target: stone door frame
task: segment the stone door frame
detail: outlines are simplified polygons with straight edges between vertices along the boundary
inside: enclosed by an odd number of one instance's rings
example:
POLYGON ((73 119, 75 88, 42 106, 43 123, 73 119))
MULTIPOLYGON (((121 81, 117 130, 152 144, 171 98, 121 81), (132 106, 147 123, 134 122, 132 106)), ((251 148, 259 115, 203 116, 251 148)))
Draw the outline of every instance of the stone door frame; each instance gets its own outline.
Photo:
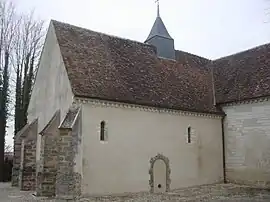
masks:
POLYGON ((163 155, 158 153, 156 156, 150 159, 150 167, 149 171, 150 177, 149 183, 150 187, 150 192, 153 193, 154 191, 154 163, 158 160, 163 160, 166 166, 166 192, 169 192, 170 190, 170 185, 171 181, 170 176, 171 170, 169 164, 169 159, 163 155))

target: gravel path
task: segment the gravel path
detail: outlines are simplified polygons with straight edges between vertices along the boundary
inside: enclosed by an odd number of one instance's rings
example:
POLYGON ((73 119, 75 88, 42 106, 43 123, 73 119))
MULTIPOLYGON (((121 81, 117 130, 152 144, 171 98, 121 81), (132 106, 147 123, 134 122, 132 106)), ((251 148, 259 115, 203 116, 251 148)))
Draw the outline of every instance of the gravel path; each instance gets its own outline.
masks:
MULTIPOLYGON (((132 202, 157 202, 164 201, 168 202, 187 201, 189 202, 194 201, 210 201, 212 202, 217 201, 221 202, 222 201, 226 202, 228 201, 241 202, 252 201, 257 202, 261 201, 270 202, 270 190, 257 189, 245 186, 241 186, 229 184, 219 184, 215 185, 207 185, 198 187, 183 189, 176 190, 170 193, 162 194, 154 194, 144 193, 130 194, 129 196, 115 197, 117 196, 96 197, 92 197, 85 199, 81 199, 80 202, 89 202, 100 201, 113 202, 117 201, 132 202)), ((58 202, 58 200, 52 199, 39 198, 35 198, 32 194, 34 192, 27 192, 19 191, 17 188, 11 187, 9 183, 0 183, 0 202, 38 202, 36 201, 44 202, 58 202)))

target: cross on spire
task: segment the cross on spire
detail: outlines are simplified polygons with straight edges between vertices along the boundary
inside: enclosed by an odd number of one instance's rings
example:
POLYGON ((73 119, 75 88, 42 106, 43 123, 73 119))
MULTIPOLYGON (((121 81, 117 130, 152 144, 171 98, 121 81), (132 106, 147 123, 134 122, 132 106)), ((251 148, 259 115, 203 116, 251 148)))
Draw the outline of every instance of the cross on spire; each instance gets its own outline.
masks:
POLYGON ((157 17, 160 17, 159 4, 159 0, 155 0, 155 3, 157 3, 157 17))
POLYGON ((152 38, 157 36, 160 37, 165 38, 170 40, 172 39, 167 30, 160 16, 159 7, 159 2, 160 2, 159 0, 155 0, 155 3, 157 3, 157 16, 154 24, 148 37, 146 41, 148 41, 152 39, 152 38))
POLYGON ((157 3, 157 16, 150 32, 145 42, 145 43, 150 44, 156 47, 157 55, 159 57, 167 58, 171 59, 175 59, 174 39, 170 36, 160 16, 159 3, 161 2, 158 0, 153 1, 156 3, 157 3))

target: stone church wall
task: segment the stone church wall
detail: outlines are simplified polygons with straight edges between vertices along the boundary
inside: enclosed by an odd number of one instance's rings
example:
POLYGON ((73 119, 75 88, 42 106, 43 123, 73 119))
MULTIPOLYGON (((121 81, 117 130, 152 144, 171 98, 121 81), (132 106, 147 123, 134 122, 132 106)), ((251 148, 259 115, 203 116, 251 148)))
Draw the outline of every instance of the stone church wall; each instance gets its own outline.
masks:
MULTIPOLYGON (((67 74, 60 51, 60 48, 58 44, 53 25, 50 24, 43 49, 37 74, 28 109, 28 121, 30 122, 38 117, 39 122, 38 129, 38 134, 45 127, 52 117, 57 110, 60 110, 61 121, 63 119, 72 103, 73 99, 73 95, 67 74)), ((42 136, 38 135, 37 144, 37 161, 41 160, 40 159, 40 151, 41 137, 42 136)))
POLYGON ((229 182, 245 184, 257 185, 265 187, 265 186, 270 187, 270 101, 266 101, 260 102, 254 102, 250 103, 233 105, 224 107, 223 109, 227 115, 224 124, 225 133, 226 159, 226 175, 229 182))
POLYGON ((156 181, 150 179, 151 163, 156 156, 162 156, 169 163, 167 171, 165 183, 166 188, 171 190, 183 187, 221 182, 223 181, 223 163, 222 144, 221 117, 217 116, 205 116, 201 114, 191 113, 181 113, 174 111, 143 107, 124 104, 118 104, 106 102, 102 103, 86 100, 78 100, 78 102, 84 103, 82 106, 82 118, 83 168, 82 189, 84 195, 101 194, 113 194, 131 192, 150 191, 155 184, 151 183, 156 181), (104 122, 104 141, 100 141, 101 127, 101 122, 104 122), (188 127, 190 127, 190 143, 188 143, 188 127))

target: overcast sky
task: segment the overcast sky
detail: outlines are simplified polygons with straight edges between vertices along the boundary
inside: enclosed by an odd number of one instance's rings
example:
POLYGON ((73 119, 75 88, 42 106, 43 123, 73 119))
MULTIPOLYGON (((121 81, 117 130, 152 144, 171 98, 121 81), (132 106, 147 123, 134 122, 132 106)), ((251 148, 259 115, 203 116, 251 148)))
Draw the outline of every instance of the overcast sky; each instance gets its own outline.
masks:
MULTIPOLYGON (((175 48, 202 56, 210 59, 214 59, 228 55, 266 43, 270 42, 270 14, 267 16, 267 8, 270 8, 270 1, 264 0, 160 0, 160 8, 161 16, 170 34, 175 40, 175 48)), ((27 12, 34 8, 37 17, 46 20, 47 24, 52 19, 58 20, 93 30, 143 42, 148 35, 156 17, 156 7, 155 0, 13 0, 19 10, 23 12, 27 12)), ((7 142, 11 142, 10 136, 7 142)))
MULTIPOLYGON (((175 40, 176 48, 182 50, 197 54, 211 59, 220 57, 259 45, 270 42, 270 23, 264 23, 270 18, 267 14, 266 8, 270 6, 270 2, 266 0, 160 0, 160 4, 161 16, 170 34, 175 40)), ((65 22, 84 27, 97 31, 115 35, 143 42, 148 35, 156 17, 156 7, 155 0, 12 0, 17 4, 19 9, 23 11, 27 11, 32 8, 35 8, 37 16, 47 21, 54 19, 65 22)))

